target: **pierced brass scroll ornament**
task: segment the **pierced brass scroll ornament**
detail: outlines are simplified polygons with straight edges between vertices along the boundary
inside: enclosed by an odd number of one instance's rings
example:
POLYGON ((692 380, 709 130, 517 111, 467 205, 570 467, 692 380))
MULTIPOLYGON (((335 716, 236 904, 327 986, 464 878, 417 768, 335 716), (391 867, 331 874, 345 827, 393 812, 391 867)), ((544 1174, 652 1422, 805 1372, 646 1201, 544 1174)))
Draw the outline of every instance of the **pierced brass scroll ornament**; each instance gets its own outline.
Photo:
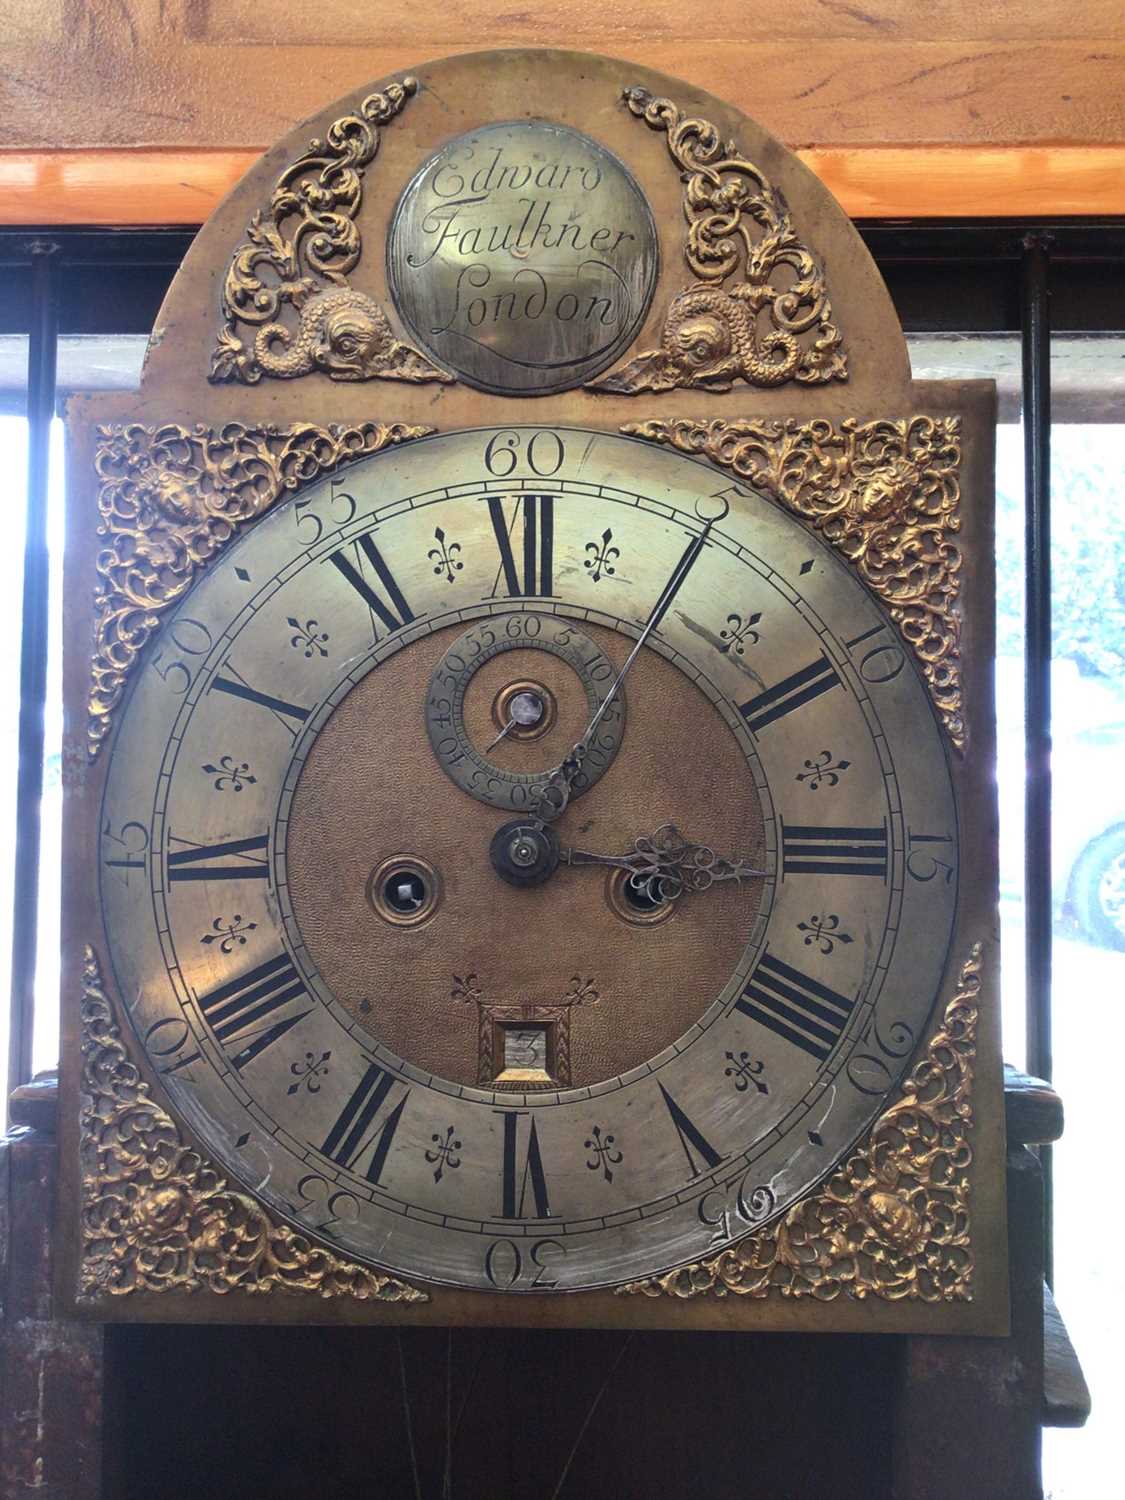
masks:
POLYGON ((303 425, 248 427, 233 422, 215 430, 200 424, 190 428, 174 424, 99 427, 95 466, 99 479, 100 547, 96 560, 95 637, 88 704, 87 749, 92 761, 107 736, 130 674, 164 612, 183 597, 202 568, 226 546, 244 524, 265 513, 284 493, 354 460, 431 432, 433 428, 395 423, 364 422, 352 427, 303 425))
POLYGON ((306 153, 279 175, 267 212, 256 211, 228 267, 222 290, 223 325, 212 357, 209 380, 255 384, 264 377, 292 378, 319 371, 344 382, 377 379, 450 382, 453 377, 394 335, 384 310, 371 298, 348 285, 347 277, 361 258, 361 236, 355 220, 361 203, 364 172, 379 151, 379 129, 397 116, 417 90, 417 80, 408 77, 364 98, 354 113, 333 121, 324 139, 313 138, 306 153))
POLYGON ((975 943, 966 958, 939 1027, 902 1087, 902 1098, 879 1117, 864 1146, 831 1175, 824 1186, 771 1225, 713 1257, 663 1275, 617 1288, 619 1294, 688 1299, 707 1296, 792 1297, 917 1300, 930 1303, 972 1300, 973 1267, 968 1171, 971 1161, 972 1091, 982 947, 975 943))
POLYGON ((725 393, 739 380, 751 386, 772 387, 787 383, 819 384, 848 378, 841 334, 835 324, 823 270, 795 230, 784 197, 757 166, 741 155, 735 142, 723 143, 714 124, 685 116, 671 100, 654 97, 642 87, 630 87, 622 94, 626 107, 652 129, 664 132, 673 162, 680 168, 684 184, 683 209, 688 228, 684 254, 697 282, 674 296, 664 320, 660 346, 643 352, 615 370, 587 383, 588 390, 626 394, 690 387, 725 393), (741 266, 742 278, 722 285, 741 266))
POLYGON ((963 557, 956 537, 960 529, 961 419, 917 415, 907 418, 861 422, 856 419, 701 420, 686 418, 655 419, 622 426, 622 432, 705 458, 727 470, 805 521, 854 566, 864 582, 882 601, 919 662, 931 696, 954 747, 963 752, 967 742, 961 682, 961 621, 959 601, 963 557))
POLYGON ((364 1301, 416 1303, 429 1301, 427 1294, 406 1282, 347 1261, 272 1218, 252 1198, 233 1190, 205 1158, 186 1144, 175 1121, 151 1099, 149 1089, 123 1045, 93 948, 85 947, 82 998, 82 1101, 79 1126, 82 1181, 82 1255, 79 1293, 83 1301, 142 1292, 299 1292, 364 1301))

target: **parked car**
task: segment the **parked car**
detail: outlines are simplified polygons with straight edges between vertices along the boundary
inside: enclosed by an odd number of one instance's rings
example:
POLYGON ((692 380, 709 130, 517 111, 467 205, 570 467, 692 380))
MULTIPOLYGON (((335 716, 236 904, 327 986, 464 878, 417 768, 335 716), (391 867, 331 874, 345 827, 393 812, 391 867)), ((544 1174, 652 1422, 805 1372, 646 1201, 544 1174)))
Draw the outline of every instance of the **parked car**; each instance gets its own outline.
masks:
MULTIPOLYGON (((1106 678, 1082 678, 1074 661, 1060 660, 1052 665, 1052 887, 1056 922, 1097 946, 1125 951, 1125 695, 1106 678)), ((997 661, 998 761, 1000 813, 1001 895, 1022 900, 1024 766, 1022 661, 1002 658, 997 661)))

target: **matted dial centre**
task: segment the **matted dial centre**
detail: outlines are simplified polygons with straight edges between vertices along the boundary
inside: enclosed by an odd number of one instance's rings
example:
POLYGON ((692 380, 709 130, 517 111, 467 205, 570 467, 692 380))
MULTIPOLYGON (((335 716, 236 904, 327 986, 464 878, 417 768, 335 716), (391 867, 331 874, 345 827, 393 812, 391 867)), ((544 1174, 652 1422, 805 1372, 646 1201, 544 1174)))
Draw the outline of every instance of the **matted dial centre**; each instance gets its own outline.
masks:
MULTIPOLYGON (((428 742, 420 713, 387 714, 384 705, 416 702, 450 657, 464 650, 464 630, 442 629, 384 661, 351 689, 312 743, 293 801, 285 850, 295 934, 333 994, 371 1037, 415 1067, 461 1085, 481 1085, 481 1040, 495 1013, 529 1027, 528 1013, 568 1011, 570 1086, 591 1085, 636 1068, 682 1035, 732 975, 760 905, 760 886, 727 884, 677 903, 670 921, 649 927, 624 922, 606 903, 604 870, 560 868, 525 885, 499 877, 489 858, 490 845, 503 827, 502 853, 516 875, 525 859, 533 869, 541 852, 519 834, 527 813, 502 812, 455 785, 428 742), (441 900, 426 920, 409 925, 376 915, 365 893, 372 870, 406 850, 428 862, 440 883, 441 900)), ((672 814, 700 840, 750 853, 762 847, 762 810, 740 746, 720 715, 688 677, 654 651, 645 651, 631 672, 629 729, 607 773, 571 806, 559 836, 597 850, 619 851, 672 814), (710 796, 712 781, 725 788, 721 800, 710 796)), ((581 734, 589 704, 569 664, 526 648, 499 654, 478 670, 465 717, 476 744, 495 736, 491 708, 499 688, 530 680, 551 688, 559 702, 559 721, 534 745, 510 745, 508 736, 492 753, 499 761, 556 763, 581 734), (539 658, 545 671, 510 672, 539 658)), ((580 630, 588 660, 600 656, 616 671, 633 643, 624 635, 587 623, 580 630)), ((504 618, 490 617, 479 625, 504 639, 504 618)), ((502 1035, 493 1046, 495 1071, 505 1067, 502 1035)))

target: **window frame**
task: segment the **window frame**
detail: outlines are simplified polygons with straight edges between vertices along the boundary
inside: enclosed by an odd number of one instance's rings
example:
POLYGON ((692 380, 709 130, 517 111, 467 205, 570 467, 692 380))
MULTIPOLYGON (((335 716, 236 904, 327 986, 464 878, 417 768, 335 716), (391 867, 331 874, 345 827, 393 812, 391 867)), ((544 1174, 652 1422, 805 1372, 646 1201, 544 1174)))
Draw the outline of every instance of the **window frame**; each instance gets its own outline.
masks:
MULTIPOLYGON (((1050 485, 1051 427, 1050 355, 1052 330, 1091 333, 1125 330, 1125 218, 857 221, 857 227, 886 281, 906 333, 1018 333, 1021 338, 1025 465, 1026 730, 1025 866, 1027 1070, 1051 1079, 1051 854, 1050 713, 1051 613, 1050 485)), ((21 662, 8 1093, 30 1080, 36 957, 49 605, 47 535, 48 435, 58 402, 55 363, 58 337, 69 334, 149 334, 166 289, 198 231, 193 229, 0 228, 0 333, 28 336, 27 414, 29 442, 21 662)), ((1050 1148, 1042 1148, 1048 1230, 1047 1267, 1050 1263, 1050 1148)))

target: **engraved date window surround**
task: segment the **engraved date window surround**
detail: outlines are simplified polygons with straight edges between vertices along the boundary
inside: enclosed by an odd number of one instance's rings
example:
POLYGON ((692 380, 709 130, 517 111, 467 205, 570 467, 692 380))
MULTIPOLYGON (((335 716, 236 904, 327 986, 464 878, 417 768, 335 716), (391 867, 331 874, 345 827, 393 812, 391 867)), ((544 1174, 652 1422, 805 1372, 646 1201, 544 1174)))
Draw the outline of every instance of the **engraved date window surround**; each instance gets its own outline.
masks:
POLYGON ((387 239, 388 280, 397 309, 422 347, 466 382, 499 394, 545 394, 574 387, 604 369, 632 342, 645 317, 656 284, 658 253, 655 225, 643 192, 621 161, 579 131, 543 121, 497 123, 455 138, 425 163, 403 191, 387 239))

